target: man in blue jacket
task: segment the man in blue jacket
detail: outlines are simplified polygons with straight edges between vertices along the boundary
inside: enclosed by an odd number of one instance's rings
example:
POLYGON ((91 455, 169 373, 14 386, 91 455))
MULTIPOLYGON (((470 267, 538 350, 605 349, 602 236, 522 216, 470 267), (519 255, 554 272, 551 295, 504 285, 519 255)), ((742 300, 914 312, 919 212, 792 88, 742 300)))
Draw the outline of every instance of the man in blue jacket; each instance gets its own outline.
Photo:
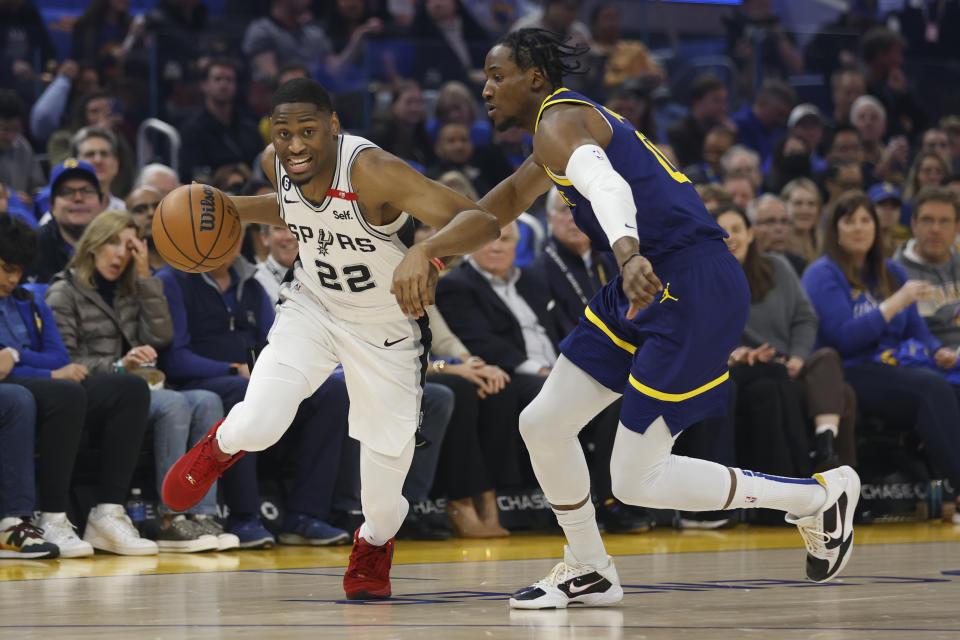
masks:
MULTIPOLYGON (((265 344, 274 319, 273 302, 255 278, 256 268, 240 256, 238 245, 235 258, 205 274, 189 274, 164 267, 156 273, 163 283, 175 329, 174 342, 163 356, 165 372, 171 382, 187 389, 208 389, 221 395, 226 413, 244 398, 249 377, 252 354, 265 344)), ((280 443, 280 451, 287 451, 294 469, 292 483, 286 496, 286 512, 279 537, 280 543, 322 545, 345 543, 351 538, 347 532, 327 524, 341 447, 346 433, 348 402, 343 377, 334 376, 301 405, 291 429, 280 443)), ((259 502, 255 455, 248 455, 224 475, 223 484, 226 501, 231 510, 226 529, 240 536, 242 548, 270 545, 273 539, 258 520, 259 502)))

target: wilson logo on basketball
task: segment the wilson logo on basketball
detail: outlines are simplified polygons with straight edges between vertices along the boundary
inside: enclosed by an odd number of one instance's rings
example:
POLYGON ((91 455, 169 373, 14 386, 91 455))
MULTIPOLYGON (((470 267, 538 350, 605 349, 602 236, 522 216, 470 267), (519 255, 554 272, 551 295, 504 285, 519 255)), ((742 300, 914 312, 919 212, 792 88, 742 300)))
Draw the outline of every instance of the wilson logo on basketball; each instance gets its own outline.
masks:
POLYGON ((215 213, 216 205, 215 199, 213 191, 209 186, 203 185, 202 189, 203 193, 203 197, 200 201, 201 208, 200 221, 199 227, 200 231, 213 231, 215 227, 216 217, 215 213))

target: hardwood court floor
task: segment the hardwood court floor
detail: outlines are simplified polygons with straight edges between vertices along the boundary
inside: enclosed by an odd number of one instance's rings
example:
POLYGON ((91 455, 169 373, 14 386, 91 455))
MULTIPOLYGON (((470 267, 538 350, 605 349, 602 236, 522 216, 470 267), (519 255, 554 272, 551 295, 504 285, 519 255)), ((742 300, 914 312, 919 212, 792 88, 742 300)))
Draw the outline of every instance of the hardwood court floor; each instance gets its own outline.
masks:
POLYGON ((559 611, 510 611, 505 600, 510 592, 546 574, 563 551, 559 535, 517 535, 502 541, 399 542, 393 569, 394 600, 372 604, 344 602, 340 583, 349 548, 282 547, 268 551, 130 558, 100 555, 88 560, 0 561, 0 638, 309 638, 388 639, 524 638, 546 640, 644 638, 960 638, 960 525, 924 523, 858 526, 855 551, 842 579, 822 586, 803 581, 803 551, 795 529, 746 527, 720 532, 677 532, 665 529, 638 536, 605 536, 609 551, 614 554, 626 597, 618 607, 559 611))

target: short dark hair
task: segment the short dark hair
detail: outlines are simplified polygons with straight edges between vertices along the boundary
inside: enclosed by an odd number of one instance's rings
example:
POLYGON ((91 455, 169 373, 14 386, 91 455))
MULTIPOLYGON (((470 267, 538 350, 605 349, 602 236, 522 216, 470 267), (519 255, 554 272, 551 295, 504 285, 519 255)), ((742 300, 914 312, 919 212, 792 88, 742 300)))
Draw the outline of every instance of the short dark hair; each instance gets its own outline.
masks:
POLYGON ((868 31, 861 39, 861 50, 862 56, 865 62, 870 63, 878 56, 889 51, 898 46, 902 47, 907 43, 900 34, 884 27, 874 27, 868 31))
POLYGON ((922 205, 928 202, 939 202, 951 205, 954 209, 955 219, 960 219, 960 204, 953 190, 944 186, 928 186, 921 189, 913 199, 912 210, 912 215, 915 220, 922 205))
POLYGON ((233 70, 235 75, 239 75, 239 66, 236 61, 228 57, 214 57, 202 68, 202 80, 204 81, 208 80, 211 72, 214 67, 224 67, 233 70))
POLYGON ((849 75, 855 75, 861 78, 866 84, 866 76, 861 70, 853 68, 842 68, 833 72, 830 77, 831 89, 836 89, 843 77, 849 75))
POLYGON ((318 110, 330 113, 334 111, 332 99, 328 91, 318 82, 312 79, 300 78, 295 78, 281 85, 274 93, 271 100, 271 113, 281 104, 294 103, 311 103, 317 106, 318 110))
POLYGON ((602 11, 612 7, 614 9, 620 12, 619 7, 614 2, 607 0, 608 1, 601 2, 594 6, 590 13, 589 19, 589 23, 591 26, 595 23, 602 11))
POLYGON ((6 89, 0 90, 0 118, 5 120, 22 118, 25 109, 22 101, 15 91, 6 89))
POLYGON ((306 77, 310 77, 311 75, 309 68, 305 65, 299 62, 293 61, 288 61, 278 67, 277 73, 277 77, 289 72, 294 71, 302 72, 306 77))
POLYGON ((862 136, 858 129, 850 124, 839 124, 830 132, 825 135, 822 147, 825 151, 829 151, 833 146, 836 138, 842 134, 849 133, 855 135, 862 145, 862 136))
POLYGON ((691 84, 689 91, 689 101, 691 105, 699 101, 712 92, 721 89, 726 89, 726 84, 717 75, 708 72, 697 76, 691 84))
POLYGON ((0 212, 0 260, 8 264, 19 266, 23 271, 27 271, 32 267, 39 252, 39 246, 36 232, 24 221, 18 217, 5 212, 0 212))
POLYGON ((550 84, 555 88, 562 86, 564 76, 573 73, 581 73, 581 65, 578 61, 566 62, 564 58, 579 56, 587 52, 590 47, 566 44, 571 39, 544 29, 524 28, 508 33, 495 43, 509 48, 512 52, 513 60, 522 71, 532 68, 539 69, 550 84))
POLYGON ((829 161, 824 172, 824 181, 835 181, 842 170, 851 167, 862 169, 857 163, 852 161, 835 159, 829 161))
POLYGON ((778 100, 790 105, 795 105, 797 102, 797 95, 795 90, 788 84, 780 80, 772 79, 767 79, 761 86, 757 92, 755 102, 770 100, 778 100))

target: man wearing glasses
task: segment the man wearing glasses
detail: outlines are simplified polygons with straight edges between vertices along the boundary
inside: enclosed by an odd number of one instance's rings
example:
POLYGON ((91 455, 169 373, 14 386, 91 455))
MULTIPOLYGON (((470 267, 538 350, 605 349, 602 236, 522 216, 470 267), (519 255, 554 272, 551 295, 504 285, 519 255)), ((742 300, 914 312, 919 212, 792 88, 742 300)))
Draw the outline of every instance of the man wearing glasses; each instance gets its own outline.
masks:
POLYGON ((750 203, 747 207, 746 213, 754 227, 755 241, 760 253, 776 253, 785 257, 800 277, 806 267, 807 263, 802 257, 787 250, 787 240, 792 228, 792 220, 786 203, 780 198, 771 194, 764 194, 750 203))
POLYGON ((103 210, 105 202, 102 198, 101 185, 94 167, 85 161, 69 158, 52 169, 50 183, 50 218, 38 228, 39 258, 30 279, 36 282, 47 283, 54 274, 64 269, 72 256, 76 245, 88 224, 103 210))

